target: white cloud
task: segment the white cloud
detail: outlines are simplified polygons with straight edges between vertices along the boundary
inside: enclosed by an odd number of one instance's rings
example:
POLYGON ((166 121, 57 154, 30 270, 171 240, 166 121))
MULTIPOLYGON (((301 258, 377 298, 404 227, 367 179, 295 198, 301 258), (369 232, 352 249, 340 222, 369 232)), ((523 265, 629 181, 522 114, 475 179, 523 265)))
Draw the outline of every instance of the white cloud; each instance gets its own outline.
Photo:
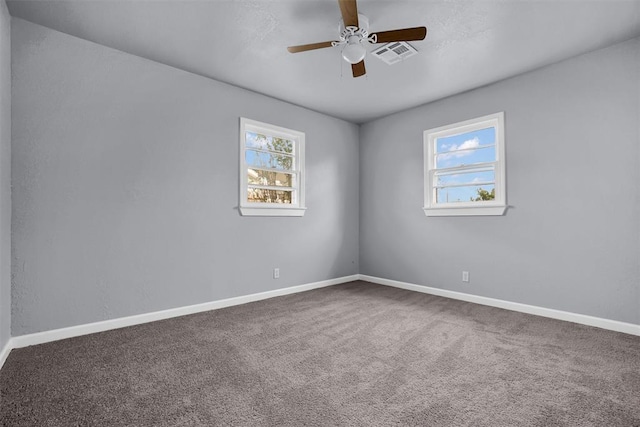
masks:
POLYGON ((473 151, 459 151, 462 150, 469 150, 480 146, 480 142, 478 138, 474 137, 473 139, 467 140, 460 145, 454 144, 448 145, 444 143, 441 147, 448 150, 446 153, 440 155, 440 159, 458 158, 466 156, 473 154, 473 151))

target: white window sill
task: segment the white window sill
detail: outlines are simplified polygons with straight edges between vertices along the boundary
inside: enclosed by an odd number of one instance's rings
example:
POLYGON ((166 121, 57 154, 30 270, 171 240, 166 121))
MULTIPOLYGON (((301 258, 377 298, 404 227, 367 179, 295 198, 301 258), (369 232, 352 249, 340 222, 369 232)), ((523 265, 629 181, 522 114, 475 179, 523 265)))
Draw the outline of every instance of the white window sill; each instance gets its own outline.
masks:
POLYGON ((491 205, 489 206, 480 206, 440 207, 435 207, 431 208, 425 207, 423 209, 427 217, 446 216, 503 216, 509 206, 503 205, 491 205))
POLYGON ((291 217, 301 217, 305 215, 306 208, 302 207, 268 207, 264 206, 260 207, 251 207, 241 206, 239 209, 242 216, 268 216, 291 217))

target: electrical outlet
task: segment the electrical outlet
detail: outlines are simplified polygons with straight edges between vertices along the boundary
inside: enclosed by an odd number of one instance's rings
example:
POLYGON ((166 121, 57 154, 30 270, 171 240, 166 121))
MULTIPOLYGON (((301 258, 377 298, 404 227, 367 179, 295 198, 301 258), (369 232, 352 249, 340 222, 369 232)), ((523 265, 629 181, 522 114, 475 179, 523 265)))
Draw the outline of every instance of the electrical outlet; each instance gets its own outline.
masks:
POLYGON ((273 271, 273 277, 274 279, 278 279, 280 277, 280 273, 279 268, 274 268, 273 271))
POLYGON ((462 281, 465 282, 469 282, 469 272, 467 271, 463 271, 462 274, 462 281))

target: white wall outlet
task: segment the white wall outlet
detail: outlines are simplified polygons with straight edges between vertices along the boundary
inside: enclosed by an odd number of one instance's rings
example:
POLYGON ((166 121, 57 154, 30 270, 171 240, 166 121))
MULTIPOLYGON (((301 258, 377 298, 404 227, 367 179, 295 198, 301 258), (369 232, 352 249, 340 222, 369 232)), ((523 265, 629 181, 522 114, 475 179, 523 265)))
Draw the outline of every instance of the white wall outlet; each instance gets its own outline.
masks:
POLYGON ((273 277, 274 279, 278 279, 280 276, 280 272, 279 268, 274 268, 273 271, 273 277))
POLYGON ((463 271, 462 274, 462 281, 465 282, 469 282, 469 272, 467 271, 463 271))

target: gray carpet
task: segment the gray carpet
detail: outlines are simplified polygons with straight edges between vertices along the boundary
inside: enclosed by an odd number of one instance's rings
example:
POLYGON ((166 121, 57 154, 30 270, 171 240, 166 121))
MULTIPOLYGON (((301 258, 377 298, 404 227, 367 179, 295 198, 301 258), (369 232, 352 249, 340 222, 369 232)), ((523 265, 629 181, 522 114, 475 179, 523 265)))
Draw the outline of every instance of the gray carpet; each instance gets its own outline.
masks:
POLYGON ((234 307, 15 350, 11 352, 0 374, 2 426, 373 426, 640 426, 640 337, 627 335, 363 282, 351 283, 234 307))

